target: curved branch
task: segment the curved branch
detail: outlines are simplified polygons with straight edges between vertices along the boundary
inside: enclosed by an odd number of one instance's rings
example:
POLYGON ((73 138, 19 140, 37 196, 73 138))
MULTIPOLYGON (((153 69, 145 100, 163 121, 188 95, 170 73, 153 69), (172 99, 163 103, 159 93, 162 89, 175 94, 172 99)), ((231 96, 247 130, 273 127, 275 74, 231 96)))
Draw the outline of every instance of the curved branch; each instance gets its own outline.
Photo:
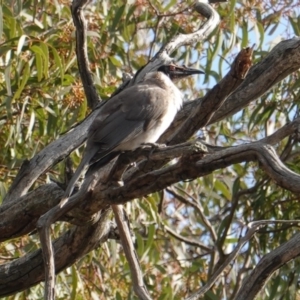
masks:
POLYGON ((192 9, 199 13, 201 15, 208 19, 202 24, 198 30, 192 33, 188 34, 179 34, 170 40, 167 44, 163 46, 155 56, 155 59, 159 58, 163 58, 170 55, 181 46, 186 46, 194 44, 207 38, 210 33, 217 27, 220 21, 220 17, 218 13, 207 3, 202 2, 198 1, 193 5, 192 9))
POLYGON ((300 175, 290 170, 283 164, 273 148, 269 145, 264 144, 260 142, 255 142, 248 144, 227 148, 205 156, 204 158, 195 162, 199 156, 196 155, 189 163, 179 160, 176 164, 144 174, 142 171, 140 176, 132 176, 125 181, 123 187, 113 189, 103 190, 103 186, 99 185, 95 188, 94 192, 97 196, 98 202, 92 201, 87 209, 94 211, 106 204, 121 204, 126 202, 130 199, 137 198, 163 189, 179 181, 186 180, 191 180, 209 174, 218 169, 224 168, 236 163, 255 161, 259 161, 268 175, 280 186, 295 193, 300 193, 300 175))
MULTIPOLYGON (((95 185, 96 179, 99 174, 94 174, 95 178, 87 178, 80 191, 72 197, 81 199, 80 201, 86 214, 91 216, 105 205, 106 201, 113 204, 122 203, 145 195, 166 187, 181 180, 195 178, 203 176, 220 168, 227 167, 234 163, 249 161, 261 161, 268 175, 281 185, 284 188, 290 189, 296 193, 300 191, 299 175, 292 172, 282 164, 272 147, 266 145, 266 143, 274 145, 293 133, 299 132, 300 124, 300 118, 297 119, 281 128, 270 136, 256 142, 229 148, 218 148, 207 146, 210 153, 200 160, 199 157, 203 156, 204 149, 199 148, 198 143, 186 143, 160 149, 153 151, 147 160, 133 168, 129 169, 125 175, 125 187, 118 188, 103 186, 99 185, 96 189, 100 189, 100 191, 93 190, 93 199, 88 205, 83 201, 88 198, 92 187, 90 182, 93 181, 92 185, 95 185), (180 161, 174 165, 155 171, 150 172, 146 170, 155 170, 154 163, 181 156, 191 156, 191 164, 181 164, 180 161), (124 199, 115 203, 110 201, 108 195, 111 193, 124 199), (146 180, 150 180, 148 184, 146 180), (103 201, 99 201, 102 197, 103 201)), ((56 184, 43 186, 12 202, 7 203, 0 207, 0 236, 6 239, 19 236, 27 233, 35 229, 35 223, 39 217, 59 202, 63 192, 56 184)), ((138 154, 139 150, 132 154, 136 157, 144 157, 144 153, 138 154)), ((102 169, 97 172, 102 173, 106 170, 102 169)))
POLYGON ((75 149, 79 147, 86 139, 87 131, 95 116, 96 116, 96 111, 87 117, 80 125, 71 130, 62 137, 54 141, 47 146, 37 154, 29 161, 26 162, 26 166, 22 167, 12 185, 3 202, 3 203, 7 203, 13 201, 26 194, 30 188, 32 186, 39 176, 46 172, 49 168, 65 158, 75 149))
POLYGON ((282 266, 291 260, 296 258, 300 256, 300 235, 298 232, 295 236, 285 243, 281 245, 276 249, 264 256, 248 276, 244 280, 243 284, 238 293, 234 299, 237 300, 251 300, 255 298, 261 290, 272 274, 282 266))
MULTIPOLYGON (((246 78, 239 88, 232 94, 210 120, 209 125, 231 115, 238 111, 263 94, 274 84, 281 80, 294 71, 300 68, 300 38, 296 37, 282 42, 275 46, 268 56, 255 66, 251 68, 246 78), (273 78, 276 78, 275 82, 273 78)), ((5 198, 5 202, 12 200, 17 199, 26 193, 39 176, 52 166, 64 158, 85 141, 88 128, 98 111, 94 111, 87 119, 60 138, 47 146, 30 161, 26 165, 19 173, 5 198)), ((171 126, 159 141, 164 142, 170 138, 186 120, 190 115, 201 103, 201 98, 194 101, 187 102, 179 113, 171 126)), ((198 119, 202 119, 205 114, 204 110, 198 113, 198 119)))
POLYGON ((71 7, 73 20, 76 28, 76 51, 78 66, 86 97, 88 106, 93 110, 99 103, 101 99, 99 95, 97 94, 89 66, 88 56, 87 52, 86 31, 86 21, 84 17, 83 10, 82 10, 85 5, 88 4, 89 0, 73 0, 71 7))
MULTIPOLYGON (((184 300, 194 300, 198 299, 208 291, 220 276, 223 272, 226 267, 235 259, 241 249, 253 236, 262 226, 270 224, 286 223, 297 224, 300 222, 296 220, 284 220, 280 221, 280 220, 276 221, 268 220, 263 220, 257 221, 248 224, 249 229, 245 236, 241 238, 235 248, 226 259, 213 275, 204 286, 184 300)), ((248 294, 243 292, 244 297, 236 298, 242 300, 246 300, 244 299, 251 300, 255 297, 249 297, 250 290, 248 290, 248 294)))
MULTIPOLYGON (((87 177, 87 179, 77 194, 73 195, 70 202, 76 201, 80 198, 82 203, 81 208, 85 210, 86 214, 92 215, 110 204, 119 204, 127 202, 134 198, 140 198, 145 195, 162 189, 172 184, 182 180, 196 178, 210 173, 217 169, 226 167, 234 163, 249 161, 258 161, 262 164, 268 175, 283 187, 288 189, 296 193, 300 193, 300 176, 286 168, 282 163, 272 147, 259 142, 223 149, 208 154, 200 160, 197 153, 191 156, 191 163, 182 163, 180 159, 176 164, 136 177, 128 178, 123 187, 111 187, 99 184, 94 188, 91 189, 96 183, 101 170, 92 174, 91 178, 87 177)), ((4 276, 8 277, 3 288, 6 292, 6 286, 12 286, 16 289, 15 281, 17 277, 13 268, 6 266, 18 266, 22 262, 24 269, 30 268, 31 263, 28 259, 28 255, 9 264, 0 267, 0 279, 4 276), (12 276, 16 276, 12 280, 12 276)), ((73 253, 66 254, 66 260, 71 258, 67 255, 71 255, 73 259, 81 257, 81 253, 73 253)), ((11 216, 11 223, 18 219, 11 216)), ((164 151, 164 149, 160 149, 156 151, 164 151)), ((59 247, 54 251, 58 251, 59 247)), ((39 272, 43 272, 41 268, 39 272)), ((80 240, 81 245, 83 240, 80 240)))
MULTIPOLYGON (((204 40, 218 25, 220 21, 220 18, 218 14, 209 4, 202 1, 198 1, 190 8, 208 19, 202 24, 198 30, 192 33, 188 34, 180 34, 176 36, 169 42, 161 48, 157 54, 149 61, 147 65, 142 68, 136 75, 128 85, 131 85, 142 80, 147 73, 157 70, 161 65, 169 63, 174 59, 170 59, 170 55, 180 47, 183 46, 188 46, 204 40)), ((223 2, 221 1, 215 1, 218 2, 223 2)))
MULTIPOLYGON (((102 213, 99 220, 96 224, 85 226, 75 227, 67 232, 53 243, 55 258, 55 268, 57 273, 77 262, 75 261, 106 241, 112 228, 110 222, 108 222, 110 211, 108 210, 102 213)), ((0 296, 6 296, 28 288, 44 280, 44 268, 42 256, 42 252, 40 249, 11 262, 0 266, 0 296)))

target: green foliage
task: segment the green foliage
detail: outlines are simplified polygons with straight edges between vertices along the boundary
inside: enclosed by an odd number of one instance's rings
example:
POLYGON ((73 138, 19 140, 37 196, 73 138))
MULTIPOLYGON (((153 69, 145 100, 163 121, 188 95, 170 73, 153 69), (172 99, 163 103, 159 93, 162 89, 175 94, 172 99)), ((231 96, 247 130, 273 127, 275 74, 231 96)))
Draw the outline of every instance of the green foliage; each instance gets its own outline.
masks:
MULTIPOLYGON (((205 220, 209 221, 218 238, 218 247, 226 254, 230 253, 243 231, 243 224, 260 219, 298 219, 300 209, 299 198, 275 185, 256 164, 247 163, 232 166, 189 183, 181 182, 174 189, 177 195, 188 198, 201 205, 205 219, 194 207, 181 203, 177 197, 165 191, 162 214, 157 211, 162 197, 159 193, 125 204, 136 238, 136 248, 145 277, 146 284, 154 299, 182 299, 209 279, 217 262, 209 253, 169 235, 165 228, 166 224, 182 236, 192 238, 210 247, 215 243, 205 220)), ((44 1, 40 0, 14 1, 3 0, 0 9, 0 81, 1 87, 0 124, 1 136, 0 162, 1 168, 0 197, 3 198, 25 158, 29 159, 44 147, 86 116, 88 111, 79 77, 75 54, 74 30, 68 1, 44 1)), ((121 71, 134 72, 142 66, 159 50, 160 46, 179 33, 188 33, 198 28, 201 20, 197 14, 175 13, 191 5, 193 1, 118 1, 97 1, 87 8, 87 18, 89 22, 88 41, 88 52, 95 83, 102 98, 106 100, 121 82, 121 71)), ((221 18, 221 25, 203 44, 188 48, 182 47, 176 53, 176 59, 203 69, 207 73, 204 82, 185 81, 180 86, 191 98, 200 96, 226 73, 233 58, 240 48, 256 43, 255 61, 259 61, 270 49, 276 39, 292 35, 300 35, 300 16, 296 1, 232 1, 216 6, 221 18)), ((300 73, 295 73, 274 87, 255 103, 237 114, 207 128, 207 139, 220 146, 230 146, 256 140, 268 135, 280 128, 298 114, 300 87, 300 73)), ((129 268, 120 245, 114 241, 110 241, 57 276, 57 299, 136 299, 133 292, 129 268)), ((258 259, 293 236, 297 229, 278 225, 262 230, 243 250, 228 271, 207 294, 205 299, 230 299, 239 278, 236 270, 242 269, 247 276, 249 267, 257 265, 258 259)), ((279 270, 265 287, 265 299, 295 299, 297 292, 297 281, 300 265, 297 259, 279 270)), ((19 257, 39 247, 38 238, 34 235, 4 242, 0 247, 1 260, 19 257)), ((299 172, 299 146, 288 147, 289 141, 285 140, 275 148, 278 153, 285 153, 285 161, 292 170, 299 172)), ((43 285, 39 283, 36 287, 5 299, 40 299, 43 295, 43 285)), ((61 179, 62 166, 58 165, 55 169, 49 171, 54 178, 61 179)), ((53 230, 54 235, 65 229, 66 224, 56 224, 53 230)), ((78 163, 78 152, 71 157, 78 163)), ((37 184, 45 183, 46 175, 37 184)))

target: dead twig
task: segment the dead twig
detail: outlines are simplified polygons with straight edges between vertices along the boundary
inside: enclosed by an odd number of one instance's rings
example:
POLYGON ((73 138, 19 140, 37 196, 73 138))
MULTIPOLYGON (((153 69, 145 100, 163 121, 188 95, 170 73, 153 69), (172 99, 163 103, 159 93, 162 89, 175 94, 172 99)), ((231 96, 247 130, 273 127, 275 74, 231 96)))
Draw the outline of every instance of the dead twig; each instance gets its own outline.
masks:
POLYGON ((151 300, 149 293, 143 281, 143 275, 141 269, 135 249, 133 243, 131 236, 130 231, 128 224, 128 221, 125 216, 121 205, 112 205, 112 209, 114 213, 120 236, 125 255, 129 265, 131 272, 134 290, 138 297, 143 300, 151 300))

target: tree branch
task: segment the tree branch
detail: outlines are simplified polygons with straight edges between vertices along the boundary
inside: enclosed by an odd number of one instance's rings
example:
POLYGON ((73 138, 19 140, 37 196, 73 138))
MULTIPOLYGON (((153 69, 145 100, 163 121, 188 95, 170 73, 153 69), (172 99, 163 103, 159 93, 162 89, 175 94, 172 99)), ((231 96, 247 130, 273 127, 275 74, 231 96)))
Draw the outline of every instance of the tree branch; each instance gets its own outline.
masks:
POLYGON ((84 6, 91 2, 88 0, 73 0, 71 7, 72 15, 74 24, 76 28, 76 53, 77 59, 81 80, 82 81, 88 105, 92 110, 95 109, 100 102, 101 98, 97 93, 89 67, 89 64, 87 50, 86 25, 86 21, 83 14, 83 10, 84 6))
POLYGON ((267 281, 275 271, 288 262, 293 259, 300 256, 300 234, 298 233, 292 238, 288 241, 269 253, 264 256, 259 262, 249 275, 244 279, 243 284, 239 291, 234 299, 239 300, 251 300, 255 298, 261 290, 267 281))
MULTIPOLYGON (((170 166, 144 174, 140 176, 128 178, 124 183, 124 187, 106 190, 99 186, 96 187, 94 192, 104 201, 98 201, 96 205, 100 207, 104 204, 121 204, 126 202, 130 199, 142 196, 142 195, 137 196, 137 193, 141 192, 145 195, 165 188, 179 181, 186 180, 191 180, 211 173, 215 170, 226 167, 232 164, 236 163, 254 161, 259 161, 268 175, 279 185, 295 193, 300 193, 300 176, 287 168, 281 161, 272 147, 259 142, 227 148, 208 155, 197 161, 196 155, 192 163, 187 164, 180 161, 170 166)), ((90 203, 90 209, 95 210, 92 203, 90 203)))
POLYGON ((202 207, 198 202, 197 200, 187 193, 184 191, 182 190, 180 191, 186 195, 186 198, 181 196, 176 193, 171 189, 167 189, 167 191, 171 194, 177 199, 181 202, 183 203, 191 206, 196 210, 200 217, 202 221, 204 226, 210 234, 212 240, 215 244, 217 241, 217 235, 209 220, 207 219, 205 215, 202 207), (190 198, 191 198, 191 200, 187 199, 190 198))
MULTIPOLYGON (((258 64, 251 68, 247 76, 239 88, 232 94, 215 114, 209 122, 211 124, 235 113, 265 93, 268 89, 294 71, 300 68, 300 37, 295 38, 281 42, 258 64)), ((4 203, 10 201, 17 199, 26 193, 39 176, 51 167, 69 155, 72 151, 80 146, 86 139, 87 130, 97 113, 97 109, 80 124, 57 140, 47 146, 26 164, 26 168, 21 169, 5 198, 4 203)), ((196 100, 185 103, 183 109, 179 112, 171 126, 159 141, 165 143, 180 127, 197 107, 201 104, 201 99, 196 100)), ((206 112, 201 110, 198 115, 199 121, 203 118, 206 112)))
MULTIPOLYGON (((194 300, 198 299, 208 291, 220 276, 223 272, 226 267, 235 259, 241 249, 253 236, 262 226, 270 224, 280 224, 284 223, 295 224, 299 224, 300 221, 296 220, 284 220, 280 221, 266 220, 262 220, 249 223, 247 226, 249 229, 245 236, 240 239, 236 247, 217 270, 204 286, 197 291, 191 295, 185 300, 194 300)), ((252 300, 253 298, 241 297, 240 300, 250 299, 252 300)), ((243 295, 247 296, 250 294, 245 294, 243 295)))
POLYGON ((200 41, 205 40, 208 36, 218 25, 220 21, 220 16, 209 4, 202 1, 196 1, 192 8, 194 10, 207 19, 199 28, 198 30, 192 33, 188 34, 179 34, 170 40, 167 44, 163 46, 155 56, 154 59, 162 58, 166 55, 170 55, 181 46, 185 46, 192 45, 200 41))
POLYGON ((142 80, 147 73, 157 70, 161 65, 169 63, 173 60, 169 56, 180 47, 183 46, 188 46, 204 40, 218 25, 220 21, 220 18, 218 14, 209 4, 202 1, 197 1, 190 9, 195 11, 208 19, 200 26, 198 30, 192 33, 188 34, 180 34, 176 36, 160 49, 158 53, 149 61, 147 65, 142 68, 136 75, 130 83, 129 86, 142 80))
POLYGON ((180 241, 184 242, 190 245, 197 247, 201 249, 207 253, 211 253, 213 250, 197 240, 185 237, 177 233, 169 227, 166 225, 163 226, 163 227, 166 232, 167 232, 172 236, 180 241))
MULTIPOLYGON (((136 178, 127 179, 123 187, 110 187, 99 184, 94 188, 99 178, 99 174, 95 173, 84 182, 78 193, 71 197, 71 201, 81 201, 81 209, 85 210, 86 214, 91 215, 110 204, 118 204, 127 202, 134 198, 140 198, 145 195, 162 189, 176 182, 187 179, 191 179, 208 174, 217 169, 226 167, 234 163, 249 161, 260 161, 269 176, 271 177, 283 187, 287 188, 296 193, 300 193, 300 176, 284 166, 275 152, 273 148, 258 141, 258 142, 227 148, 209 153, 199 161, 197 155, 191 157, 193 163, 188 163, 181 164, 180 160, 175 164, 162 169, 150 172, 136 178)), ((7 275, 9 279, 14 272, 10 264, 6 264, 4 268, 0 269, 0 278, 7 275)), ((22 262, 26 265, 23 261, 29 258, 27 256, 17 260, 12 263, 14 265, 22 262)), ((279 130, 284 130, 288 132, 294 126, 291 124, 279 130)), ((11 229, 18 218, 16 213, 16 219, 11 215, 11 229)), ((72 254, 72 259, 79 258, 79 254, 72 254)), ((31 261, 27 260, 27 268, 30 267, 31 261)), ((155 151, 165 151, 165 149, 158 149, 155 151)), ((278 137, 280 134, 273 134, 278 137)), ((102 170, 97 170, 100 174, 102 170)), ((9 285, 14 285, 11 281, 9 285)), ((34 197, 35 190, 33 193, 32 197, 34 197)), ((276 140, 270 138, 273 142, 276 140)), ((282 138, 282 131, 280 136, 282 138)), ((151 161, 151 154, 149 158, 151 161)))
MULTIPOLYGON (((81 257, 82 257, 106 241, 109 235, 110 231, 114 229, 109 221, 110 211, 108 210, 103 211, 99 219, 95 224, 79 227, 75 226, 59 238, 53 242, 53 246, 55 257, 55 268, 57 273, 70 266, 76 262, 81 257)), ((3 264, 0 267, 0 293, 1 297, 12 294, 30 287, 44 280, 44 266, 42 256, 42 251, 39 249, 9 263, 3 264)))
MULTIPOLYGON (((134 155, 147 156, 144 166, 148 170, 147 164, 151 165, 153 160, 161 160, 170 159, 181 156, 187 156, 191 157, 191 164, 182 164, 178 162, 174 165, 165 168, 161 170, 145 172, 141 165, 134 166, 126 172, 124 178, 127 187, 117 187, 99 185, 95 191, 91 192, 92 188, 97 185, 100 177, 100 173, 105 177, 105 169, 108 174, 111 167, 103 168, 85 180, 80 191, 73 196, 73 199, 80 198, 81 208, 86 214, 91 216, 105 205, 109 203, 105 195, 105 190, 107 195, 111 193, 116 194, 121 193, 117 196, 125 199, 117 201, 123 203, 131 199, 140 197, 166 187, 181 180, 195 178, 203 176, 220 168, 229 166, 234 163, 261 160, 266 167, 267 174, 272 178, 278 182, 285 188, 291 188, 295 193, 299 193, 299 176, 284 166, 272 148, 265 148, 266 142, 275 145, 288 136, 292 134, 297 133, 300 127, 300 118, 299 118, 281 128, 273 134, 257 142, 241 145, 236 147, 222 148, 207 146, 209 153, 204 157, 200 161, 197 152, 202 157, 204 149, 197 147, 197 142, 192 143, 190 142, 159 149, 155 149, 149 156, 149 150, 142 151, 138 150, 134 155), (93 196, 89 203, 85 203, 85 199, 89 198, 89 194, 93 196), (146 183, 148 177, 151 184, 146 183), (156 178, 156 174, 161 177, 156 178), (163 181, 159 181, 162 176, 163 181), (102 201, 98 201, 102 196, 102 201), (135 182, 139 183, 136 187, 135 182)), ((58 203, 62 195, 62 191, 56 184, 50 184, 39 188, 12 202, 7 203, 0 207, 0 236, 5 240, 12 237, 20 236, 34 230, 34 225, 40 216, 58 203)))
MULTIPOLYGON (((264 94, 277 83, 284 79, 287 76, 300 68, 300 37, 295 37, 292 39, 283 41, 274 47, 269 54, 258 63, 250 69, 246 77, 238 88, 232 93, 215 113, 209 121, 208 124, 212 124, 230 116, 239 111, 264 94)), ((170 139, 174 134, 193 113, 196 109, 198 112, 197 116, 199 121, 200 120, 204 119, 207 113, 204 109, 200 110, 199 108, 202 104, 203 98, 198 98, 198 99, 185 103, 183 108, 178 114, 170 127, 161 138, 160 141, 163 142, 170 139)), ((211 101, 215 101, 211 93, 211 97, 205 96, 208 103, 211 101)), ((195 131, 201 129, 201 127, 195 127, 195 131)), ((222 91, 219 92, 222 96, 222 91)))
POLYGON ((143 281, 143 276, 137 255, 133 243, 128 225, 128 221, 125 216, 123 212, 122 207, 117 205, 112 205, 112 210, 113 210, 120 235, 121 240, 125 255, 129 265, 131 272, 134 290, 136 294, 140 299, 145 300, 151 300, 149 293, 143 281))

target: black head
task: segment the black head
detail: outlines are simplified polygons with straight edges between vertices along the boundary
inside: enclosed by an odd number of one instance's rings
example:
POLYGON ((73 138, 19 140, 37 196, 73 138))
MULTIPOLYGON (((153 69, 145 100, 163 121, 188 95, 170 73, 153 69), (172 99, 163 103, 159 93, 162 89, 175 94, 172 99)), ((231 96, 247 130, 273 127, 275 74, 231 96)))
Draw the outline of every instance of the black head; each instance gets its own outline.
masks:
POLYGON ((169 76, 171 80, 174 80, 184 78, 191 75, 200 74, 204 74, 204 72, 200 70, 186 67, 185 65, 181 66, 178 66, 174 64, 167 64, 169 65, 164 65, 160 67, 159 67, 157 71, 163 72, 165 74, 169 76))

